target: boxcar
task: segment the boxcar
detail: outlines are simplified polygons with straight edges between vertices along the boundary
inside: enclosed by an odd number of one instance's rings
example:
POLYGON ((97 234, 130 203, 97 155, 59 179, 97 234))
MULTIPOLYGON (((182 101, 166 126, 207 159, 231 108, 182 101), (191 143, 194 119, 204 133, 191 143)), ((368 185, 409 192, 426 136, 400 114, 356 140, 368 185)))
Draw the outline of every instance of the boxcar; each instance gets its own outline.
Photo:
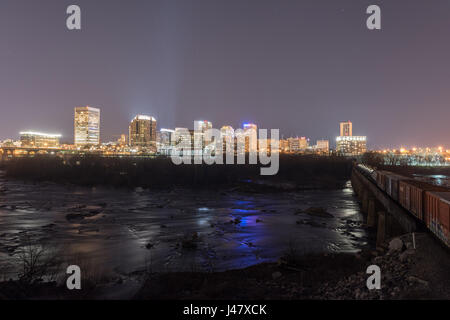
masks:
POLYGON ((386 190, 386 174, 390 173, 389 172, 381 170, 377 170, 377 183, 378 187, 382 189, 382 190, 386 190))
POLYGON ((429 230, 433 232, 439 239, 443 241, 446 246, 450 247, 450 192, 431 192, 427 191, 425 199, 425 218, 426 224, 429 230))
POLYGON ((403 180, 408 180, 408 178, 394 173, 386 173, 385 176, 386 181, 385 186, 385 190, 394 200, 399 201, 399 182, 403 180))
POLYGON ((440 186, 436 186, 431 184, 420 181, 412 180, 401 180, 399 183, 399 187, 398 198, 400 203, 404 208, 408 210, 418 218, 425 222, 424 216, 425 196, 425 191, 436 192, 448 192, 449 189, 440 186))
POLYGON ((371 174, 372 179, 375 181, 377 181, 377 171, 375 170, 373 170, 371 174))

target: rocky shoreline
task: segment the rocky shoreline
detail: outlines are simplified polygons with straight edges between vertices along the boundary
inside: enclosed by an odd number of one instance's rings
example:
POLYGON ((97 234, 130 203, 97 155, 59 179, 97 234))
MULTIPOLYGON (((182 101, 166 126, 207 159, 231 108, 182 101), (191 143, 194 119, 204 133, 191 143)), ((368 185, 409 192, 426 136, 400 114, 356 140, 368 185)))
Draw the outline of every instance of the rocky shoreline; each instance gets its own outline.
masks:
MULTIPOLYGON (((446 299, 450 298, 449 291, 445 292, 441 295, 433 290, 430 274, 423 274, 417 275, 418 271, 423 268, 424 260, 423 261, 424 250, 433 240, 426 234, 415 234, 418 243, 424 247, 414 248, 412 235, 408 234, 391 240, 387 248, 371 252, 370 263, 379 267, 381 271, 381 290, 368 290, 365 285, 367 279, 369 275, 362 271, 343 279, 332 285, 326 283, 320 287, 316 294, 313 298, 320 299, 352 299, 365 300, 418 299, 425 299, 429 298, 446 299)), ((442 280, 448 284, 450 280, 445 277, 445 273, 441 273, 442 280)), ((427 262, 433 265, 433 260, 427 262)))

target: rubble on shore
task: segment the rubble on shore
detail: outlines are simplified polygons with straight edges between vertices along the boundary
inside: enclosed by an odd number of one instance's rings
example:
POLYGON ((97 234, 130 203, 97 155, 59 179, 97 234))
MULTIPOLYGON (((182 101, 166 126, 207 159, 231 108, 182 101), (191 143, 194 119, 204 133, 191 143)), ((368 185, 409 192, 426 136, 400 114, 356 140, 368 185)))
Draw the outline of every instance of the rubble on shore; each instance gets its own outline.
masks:
POLYGON ((415 249, 411 234, 407 234, 391 239, 384 247, 371 252, 368 265, 375 265, 380 268, 381 278, 380 289, 368 289, 366 283, 370 275, 364 270, 344 278, 332 285, 328 283, 323 284, 311 298, 320 299, 347 300, 351 299, 364 300, 420 299, 450 299, 450 290, 446 289, 450 283, 450 278, 445 270, 448 269, 450 260, 446 251, 427 234, 415 234, 419 246, 415 249), (443 288, 437 288, 430 283, 436 278, 443 288), (442 268, 442 272, 434 270, 430 273, 428 269, 442 268), (430 259, 430 255, 433 256, 433 250, 435 254, 434 259, 430 259))

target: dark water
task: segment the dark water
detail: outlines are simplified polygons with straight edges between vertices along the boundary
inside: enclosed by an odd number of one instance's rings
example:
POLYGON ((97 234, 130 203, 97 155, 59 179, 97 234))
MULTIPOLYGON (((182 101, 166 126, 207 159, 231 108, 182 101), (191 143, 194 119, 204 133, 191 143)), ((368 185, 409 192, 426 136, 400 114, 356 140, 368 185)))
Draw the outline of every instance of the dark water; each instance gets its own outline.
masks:
POLYGON ((6 180, 0 175, 0 272, 3 278, 13 277, 20 269, 19 251, 26 246, 39 246, 58 253, 69 264, 87 265, 92 269, 123 275, 146 269, 154 271, 217 271, 244 267, 267 261, 275 261, 291 247, 299 253, 314 252, 352 252, 367 244, 367 233, 361 228, 362 216, 349 184, 342 190, 321 190, 277 193, 249 194, 228 190, 210 190, 196 191, 185 189, 158 192, 141 190, 134 191, 100 188, 69 187, 51 183, 33 184, 6 180), (311 207, 324 207, 334 217, 320 218, 294 212, 311 207), (184 248, 181 244, 184 238, 196 238, 196 248, 184 248), (303 220, 304 224, 297 224, 297 220, 303 220))
POLYGON ((415 179, 437 185, 439 186, 450 187, 450 177, 445 175, 429 175, 415 174, 413 175, 415 179))

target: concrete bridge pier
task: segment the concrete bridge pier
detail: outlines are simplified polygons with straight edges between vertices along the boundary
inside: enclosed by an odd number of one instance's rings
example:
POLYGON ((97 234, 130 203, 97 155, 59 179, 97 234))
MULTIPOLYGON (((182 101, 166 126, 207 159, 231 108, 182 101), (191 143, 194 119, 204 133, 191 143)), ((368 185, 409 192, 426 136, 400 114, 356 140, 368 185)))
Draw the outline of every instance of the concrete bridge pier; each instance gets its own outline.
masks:
POLYGON ((368 190, 364 190, 362 193, 362 205, 361 209, 363 213, 367 214, 368 208, 368 204, 369 194, 368 190))
POLYGON ((383 211, 381 211, 377 213, 378 219, 377 232, 376 243, 376 247, 382 247, 382 246, 386 239, 386 213, 383 211))
POLYGON ((373 228, 377 226, 378 214, 376 210, 376 202, 375 198, 371 197, 368 201, 368 205, 367 222, 367 226, 371 228, 373 228))
POLYGON ((352 175, 351 181, 352 185, 355 195, 359 196, 361 195, 362 187, 362 186, 358 179, 357 179, 352 175))
POLYGON ((409 232, 414 232, 418 228, 417 223, 413 216, 376 185, 372 178, 364 175, 354 167, 351 179, 352 185, 355 193, 361 201, 361 210, 365 215, 368 228, 376 228, 377 236, 377 246, 380 247, 386 239, 400 235, 409 232))

